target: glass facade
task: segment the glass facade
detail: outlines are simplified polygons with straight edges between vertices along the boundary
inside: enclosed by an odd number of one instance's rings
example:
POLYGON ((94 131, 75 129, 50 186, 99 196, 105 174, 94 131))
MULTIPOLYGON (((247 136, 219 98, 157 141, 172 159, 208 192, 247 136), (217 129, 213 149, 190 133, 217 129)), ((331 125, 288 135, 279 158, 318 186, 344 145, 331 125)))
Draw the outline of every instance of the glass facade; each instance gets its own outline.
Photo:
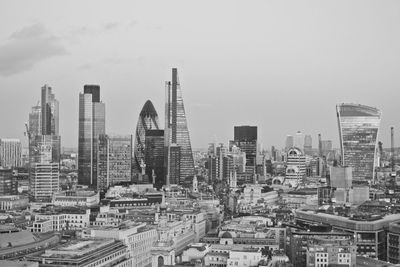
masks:
MULTIPOLYGON (((141 173, 142 169, 141 165, 143 163, 147 165, 146 158, 146 130, 159 130, 159 122, 158 115, 151 101, 149 99, 143 107, 140 113, 136 128, 136 131, 134 147, 134 152, 133 171, 136 173, 141 173)), ((146 174, 150 175, 146 170, 146 174)))
POLYGON ((105 191, 110 186, 124 182, 131 182, 132 158, 132 149, 133 137, 132 135, 124 136, 110 136, 103 134, 99 136, 98 157, 98 191, 105 191))
POLYGON ((165 185, 164 162, 164 130, 146 130, 145 149, 146 174, 149 176, 150 180, 155 186, 156 188, 160 188, 165 185))
POLYGON ((341 104, 337 106, 337 111, 342 161, 342 165, 352 167, 353 171, 353 181, 364 181, 373 179, 374 175, 375 154, 381 117, 381 113, 378 109, 368 106, 353 104, 341 104))
POLYGON ((52 92, 52 88, 47 85, 43 85, 41 93, 41 121, 42 133, 40 134, 47 135, 59 135, 59 102, 55 99, 55 95, 52 92))
POLYGON ((165 129, 165 151, 167 155, 165 165, 166 173, 168 176, 167 184, 172 183, 176 184, 183 183, 186 177, 194 175, 194 163, 191 144, 182 95, 176 68, 172 68, 172 82, 166 82, 166 113, 165 120, 166 118, 165 129))
MULTIPOLYGON (((100 102, 93 102, 93 97, 91 93, 81 93, 79 96, 79 115, 78 160, 78 183, 84 185, 94 188, 97 188, 97 151, 99 135, 101 134, 105 134, 105 104, 100 102)), ((96 95, 100 93, 95 90, 96 95)))

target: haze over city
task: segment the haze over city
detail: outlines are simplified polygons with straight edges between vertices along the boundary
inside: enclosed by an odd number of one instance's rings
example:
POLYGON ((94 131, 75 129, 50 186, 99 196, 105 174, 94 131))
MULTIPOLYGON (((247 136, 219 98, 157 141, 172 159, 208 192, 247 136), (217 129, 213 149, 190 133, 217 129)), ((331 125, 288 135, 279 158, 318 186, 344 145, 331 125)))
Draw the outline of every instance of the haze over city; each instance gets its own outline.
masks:
POLYGON ((399 63, 400 37, 398 33, 400 3, 396 1, 287 1, 202 1, 198 2, 178 1, 124 1, 120 2, 94 1, 75 2, 31 1, 23 2, 4 1, 0 10, 0 90, 2 94, 0 109, 2 124, 0 137, 16 137, 26 142, 23 132, 30 108, 39 101, 40 88, 45 84, 52 86, 60 103, 60 129, 63 147, 77 147, 78 135, 78 95, 84 84, 99 84, 106 107, 107 133, 134 133, 139 112, 147 99, 152 100, 160 117, 164 117, 164 81, 169 80, 171 67, 178 67, 193 148, 206 148, 209 141, 225 142, 232 139, 233 125, 257 125, 259 133, 258 141, 266 146, 284 147, 285 135, 300 131, 312 135, 315 148, 318 132, 325 138, 333 140, 334 148, 339 146, 335 105, 344 102, 358 103, 378 107, 382 112, 379 138, 387 148, 390 142, 390 126, 399 127, 397 115, 399 111, 395 98, 400 86, 399 63))

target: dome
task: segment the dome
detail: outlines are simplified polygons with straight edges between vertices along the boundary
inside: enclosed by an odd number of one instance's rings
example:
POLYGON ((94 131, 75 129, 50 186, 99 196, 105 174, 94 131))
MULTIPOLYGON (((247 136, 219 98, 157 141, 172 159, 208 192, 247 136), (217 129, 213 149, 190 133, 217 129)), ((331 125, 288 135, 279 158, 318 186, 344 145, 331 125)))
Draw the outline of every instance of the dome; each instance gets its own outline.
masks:
POLYGON ((149 116, 153 117, 157 117, 158 115, 151 101, 149 100, 147 100, 142 109, 140 113, 141 118, 142 117, 149 116))
POLYGON ((232 238, 232 235, 228 232, 226 232, 222 234, 221 238, 232 238))

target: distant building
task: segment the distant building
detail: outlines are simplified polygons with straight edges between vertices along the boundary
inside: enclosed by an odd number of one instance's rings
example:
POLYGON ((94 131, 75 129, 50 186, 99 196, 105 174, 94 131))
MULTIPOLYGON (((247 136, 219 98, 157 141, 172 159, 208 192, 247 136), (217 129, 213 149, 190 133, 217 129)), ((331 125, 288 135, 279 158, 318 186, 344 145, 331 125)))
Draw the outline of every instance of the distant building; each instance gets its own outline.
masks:
POLYGON ((9 139, 1 138, 0 141, 0 166, 4 168, 13 168, 22 166, 22 147, 21 143, 19 139, 9 139))
POLYGON ((132 179, 132 157, 133 137, 132 135, 122 136, 112 136, 101 134, 103 135, 99 135, 98 148, 98 174, 97 189, 100 191, 106 191, 109 187, 122 182, 126 182, 130 183, 132 179))
POLYGON ((66 191, 60 192, 53 194, 52 200, 52 204, 56 205, 57 206, 62 206, 69 207, 74 206, 93 207, 98 205, 100 201, 99 194, 99 192, 89 191, 82 191, 77 190, 73 191, 66 191))
POLYGON ((286 136, 285 147, 285 151, 287 151, 294 146, 294 139, 292 135, 288 135, 286 136))
POLYGON ((312 155, 312 139, 311 135, 305 135, 304 140, 304 154, 307 155, 312 155))
POLYGON ((353 168, 353 182, 362 182, 368 180, 372 180, 374 177, 375 157, 377 145, 377 140, 381 117, 381 111, 376 108, 363 105, 351 104, 339 104, 336 108, 339 127, 341 151, 342 155, 342 166, 349 166, 353 168))
POLYGON ((146 138, 147 130, 159 130, 159 122, 158 115, 151 101, 147 100, 142 109, 139 116, 136 128, 136 132, 134 142, 134 150, 133 171, 138 174, 142 173, 142 166, 147 165, 146 158, 146 138))
POLYGON ((24 197, 25 196, 12 195, 6 196, 8 195, 0 195, 0 211, 15 210, 22 210, 27 208, 28 204, 28 198, 24 197))
POLYGON ((92 188, 97 189, 97 184, 98 172, 97 168, 98 164, 98 149, 99 137, 101 134, 105 134, 105 104, 100 101, 100 86, 96 85, 84 85, 84 92, 79 94, 79 127, 78 150, 78 183, 82 185, 86 185, 92 188))
POLYGON ((234 140, 230 142, 230 149, 234 145, 238 147, 242 152, 246 153, 246 167, 254 171, 255 170, 257 153, 257 126, 234 126, 234 140))
POLYGON ((41 112, 42 108, 39 104, 38 106, 33 106, 29 115, 29 121, 28 128, 32 136, 41 135, 42 133, 41 112))
POLYGON ((305 136, 301 131, 297 131, 294 137, 294 142, 293 146, 300 149, 304 153, 303 149, 304 149, 305 140, 305 136))
POLYGON ((166 82, 166 95, 165 108, 166 106, 164 139, 165 145, 165 162, 164 164, 166 176, 166 185, 183 183, 186 177, 195 175, 193 156, 188 127, 181 89, 178 77, 178 73, 176 68, 172 68, 172 81, 166 82))
POLYGON ((146 173, 149 178, 149 182, 153 184, 156 188, 160 188, 165 184, 164 161, 164 130, 146 130, 145 147, 145 153, 146 173))
POLYGON ((41 133, 43 135, 54 135, 59 136, 59 103, 56 99, 51 87, 45 84, 41 89, 41 124, 42 128, 41 133))
POLYGON ((13 173, 11 169, 0 169, 0 196, 18 195, 18 184, 16 180, 13 176, 13 173))
POLYGON ((285 179, 285 183, 287 184, 291 184, 293 186, 297 186, 295 185, 299 184, 306 174, 306 160, 304 155, 300 149, 293 147, 287 152, 287 163, 285 179))

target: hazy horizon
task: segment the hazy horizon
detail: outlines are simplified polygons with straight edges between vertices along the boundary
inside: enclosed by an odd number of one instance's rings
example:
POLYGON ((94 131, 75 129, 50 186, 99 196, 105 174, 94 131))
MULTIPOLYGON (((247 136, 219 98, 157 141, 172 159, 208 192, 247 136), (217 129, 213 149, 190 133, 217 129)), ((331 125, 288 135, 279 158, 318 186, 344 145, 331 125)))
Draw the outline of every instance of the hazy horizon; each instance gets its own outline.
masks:
POLYGON ((258 125, 258 141, 269 149, 272 144, 282 149, 287 134, 293 135, 299 130, 313 137, 313 147, 317 147, 317 134, 321 133, 324 140, 331 139, 334 147, 339 148, 337 121, 335 107, 337 103, 358 103, 379 108, 382 112, 381 130, 378 138, 386 148, 390 146, 390 127, 395 126, 395 145, 399 144, 400 126, 397 116, 400 110, 395 100, 400 86, 400 56, 399 49, 400 1, 251 1, 203 1, 199 2, 179 1, 121 1, 117 2, 99 1, 60 2, 48 1, 4 1, 0 14, 0 89, 2 93, 0 104, 1 119, 0 138, 18 138, 28 143, 23 134, 30 110, 40 99, 40 87, 49 83, 60 103, 60 130, 63 147, 78 147, 78 98, 85 84, 100 84, 101 98, 106 105, 106 131, 110 134, 134 134, 139 113, 147 99, 152 100, 163 126, 164 118, 164 82, 171 79, 171 68, 177 67, 182 90, 190 135, 193 148, 206 148, 208 143, 216 141, 227 144, 233 137, 233 127, 237 125, 258 125))

